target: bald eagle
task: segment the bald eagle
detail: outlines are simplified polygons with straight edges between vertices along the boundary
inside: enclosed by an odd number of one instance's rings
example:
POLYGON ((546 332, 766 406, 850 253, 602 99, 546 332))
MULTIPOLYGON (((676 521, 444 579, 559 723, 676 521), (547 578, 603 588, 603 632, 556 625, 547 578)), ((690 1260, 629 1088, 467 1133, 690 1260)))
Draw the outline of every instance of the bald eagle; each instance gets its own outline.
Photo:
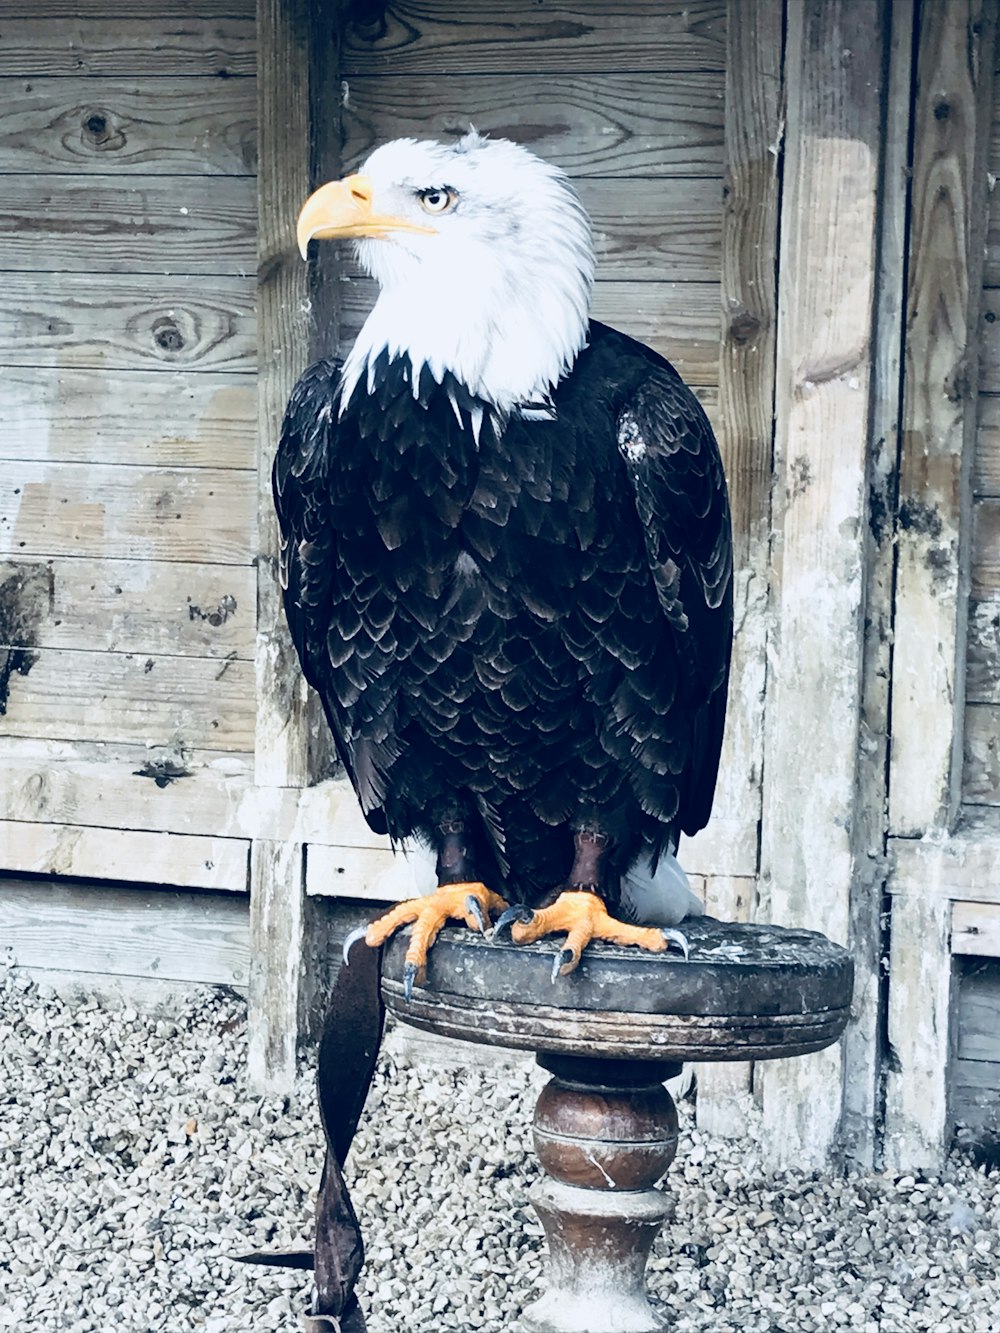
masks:
POLYGON ((301 210, 297 236, 304 257, 311 239, 353 238, 360 264, 380 285, 377 301, 346 360, 322 360, 306 371, 290 398, 274 470, 274 492, 283 540, 281 574, 288 620, 305 676, 320 695, 339 754, 370 827, 397 842, 416 837, 436 854, 437 892, 401 905, 366 930, 375 945, 405 921, 414 923, 406 964, 407 994, 423 972, 428 946, 449 916, 484 930, 492 917, 519 942, 565 932, 552 975, 571 971, 592 937, 664 950, 679 934, 621 921, 621 882, 638 868, 650 871, 709 820, 722 740, 732 628, 732 548, 727 493, 719 451, 705 413, 674 368, 655 351, 589 318, 594 262, 589 220, 566 176, 522 147, 471 133, 453 145, 402 139, 377 148, 357 174, 320 187, 301 210))

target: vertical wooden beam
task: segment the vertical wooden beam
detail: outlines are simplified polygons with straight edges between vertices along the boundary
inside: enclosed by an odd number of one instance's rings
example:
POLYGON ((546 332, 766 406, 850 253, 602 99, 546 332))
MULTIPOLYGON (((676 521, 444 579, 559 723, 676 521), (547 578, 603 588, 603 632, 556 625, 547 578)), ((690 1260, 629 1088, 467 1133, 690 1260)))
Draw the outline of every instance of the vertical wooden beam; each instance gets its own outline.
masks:
POLYGON ((902 449, 899 480, 897 589, 892 697, 893 730, 890 775, 890 829, 896 836, 920 836, 930 829, 950 827, 957 813, 961 785, 971 472, 975 441, 979 351, 977 334, 988 210, 987 150, 989 137, 996 19, 996 0, 935 0, 921 5, 916 101, 902 449))
POLYGON ((307 904, 305 895, 303 845, 298 842, 257 839, 251 847, 251 909, 250 932, 251 954, 248 994, 249 1016, 248 1072, 252 1085, 263 1091, 286 1091, 295 1079, 299 1028, 300 997, 303 989, 302 964, 306 944, 305 935, 307 904))
MULTIPOLYGON (((257 0, 259 165, 258 170, 258 521, 255 781, 265 801, 269 790, 306 786, 321 774, 329 753, 329 740, 317 699, 308 691, 285 622, 277 573, 279 539, 271 491, 271 471, 285 405, 293 385, 314 355, 317 342, 326 347, 336 336, 329 282, 322 285, 298 254, 294 229, 298 211, 313 186, 322 119, 329 117, 329 89, 338 85, 336 54, 338 11, 306 0, 257 0), (333 323, 332 337, 317 336, 317 324, 325 329, 333 323)), ((251 945, 253 968, 250 990, 251 1076, 260 1087, 287 1087, 294 1077, 303 994, 309 980, 302 973, 310 953, 308 934, 314 919, 304 900, 303 846, 256 840, 251 853, 251 945)))
POLYGON ((888 8, 888 63, 883 130, 882 184, 878 228, 878 264, 873 357, 865 564, 867 575, 855 808, 853 818, 854 868, 850 904, 849 942, 855 965, 854 1019, 843 1039, 845 1071, 841 1142, 845 1155, 864 1168, 876 1165, 881 1145, 884 974, 883 963, 883 914, 887 867, 887 823, 886 812, 895 549, 894 514, 901 419, 901 383, 906 277, 915 20, 915 0, 894 0, 888 8))
MULTIPOLYGON (((718 799, 721 807, 756 834, 761 819, 762 721, 765 686, 776 326, 776 275, 782 94, 782 6, 769 0, 729 0, 727 11, 726 100, 726 165, 722 260, 722 329, 719 376, 721 437, 733 512, 736 623, 726 735, 718 799)), ((713 1132, 745 1122, 745 1114, 734 1114, 735 1103, 750 1090, 751 1067, 743 1062, 737 1066, 705 1065, 698 1072, 698 1120, 713 1132)), ((748 920, 753 907, 743 878, 715 876, 708 911, 723 919, 748 920)))
MULTIPOLYGON (((898 559, 894 639, 889 831, 911 837, 950 827, 960 802, 972 466, 977 418, 978 328, 988 196, 986 160, 990 127, 997 17, 997 0, 941 0, 921 5, 917 65, 903 422, 897 523, 898 559)), ((885 1132, 885 1164, 905 1168, 937 1165, 948 1144, 949 1003, 951 998, 950 907, 937 886, 902 869, 891 878, 891 896, 885 1132)))
POLYGON ((277 577, 278 532, 271 493, 271 470, 286 402, 296 379, 309 362, 312 340, 310 275, 296 248, 295 218, 311 187, 310 0, 257 0, 259 165, 258 170, 258 426, 259 528, 258 569, 256 781, 262 787, 306 785, 309 780, 309 733, 311 718, 307 691, 285 623, 277 577))
POLYGON ((886 1118, 883 1162, 886 1170, 937 1169, 947 1148, 948 1116, 948 1076, 952 1051, 950 1019, 953 965, 950 947, 952 905, 945 893, 934 893, 926 883, 914 883, 892 898, 888 1015, 889 1056, 886 1071, 886 1118))
MULTIPOLYGON (((781 217, 772 602, 776 628, 770 647, 765 749, 761 894, 773 922, 814 927, 840 943, 848 943, 855 851, 851 835, 857 796, 857 756, 862 694, 868 459, 871 436, 871 358, 874 335, 885 16, 881 0, 789 0, 786 54, 787 132, 781 217)), ((843 1050, 839 1047, 800 1059, 758 1066, 763 1109, 775 1160, 819 1167, 835 1145, 842 1111, 843 1050)))

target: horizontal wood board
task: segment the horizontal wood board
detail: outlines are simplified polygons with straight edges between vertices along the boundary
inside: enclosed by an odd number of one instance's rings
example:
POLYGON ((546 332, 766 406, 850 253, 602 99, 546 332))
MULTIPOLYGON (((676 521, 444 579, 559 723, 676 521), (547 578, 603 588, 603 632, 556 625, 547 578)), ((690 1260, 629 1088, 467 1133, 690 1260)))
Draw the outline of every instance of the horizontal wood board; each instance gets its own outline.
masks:
POLYGON ((1000 1005, 1000 960, 968 959, 961 960, 957 981, 955 1024, 956 1036, 955 1057, 951 1071, 952 1107, 959 1142, 966 1147, 988 1140, 995 1146, 1000 1138, 1000 1038, 996 1018, 1000 1005))
POLYGON ((976 453, 973 470, 973 488, 976 495, 1000 498, 1000 396, 982 394, 979 399, 979 416, 976 453))
POLYGON ((254 175, 256 170, 256 91, 254 79, 189 78, 128 80, 108 78, 97 81, 75 78, 7 78, 0 79, 0 96, 6 111, 0 124, 0 173, 148 174, 181 175, 254 175))
POLYGON ((151 891, 131 888, 2 879, 0 883, 0 934, 19 966, 26 968, 60 969, 71 972, 246 986, 250 965, 248 900, 245 895, 151 891))
POLYGON ((393 0, 380 20, 368 25, 349 16, 344 28, 341 59, 343 75, 415 74, 454 75, 530 72, 535 75, 575 72, 591 73, 621 69, 661 73, 680 70, 721 71, 725 66, 726 17, 724 0, 662 0, 656 5, 637 0, 538 4, 536 0, 514 0, 501 11, 488 0, 473 0, 459 8, 445 0, 393 0))
POLYGON ((256 497, 254 476, 249 472, 208 469, 139 469, 102 464, 11 462, 0 473, 0 556, 35 555, 238 564, 252 563, 256 497))
POLYGON ((0 557, 0 647, 57 648, 110 652, 253 659, 255 640, 256 574, 251 567, 124 559, 0 557))
POLYGON ((254 372, 256 364, 255 279, 211 276, 194 282, 156 275, 109 275, 96 284, 86 274, 5 274, 0 292, 0 364, 109 371, 163 369, 254 372))
POLYGON ((205 18, 205 10, 183 19, 176 4, 161 7, 156 17, 134 17, 137 6, 130 0, 127 14, 109 17, 110 5, 103 5, 103 14, 87 15, 82 9, 58 23, 49 2, 44 5, 44 14, 9 16, 0 7, 0 75, 24 78, 53 76, 124 77, 132 79, 142 76, 214 76, 220 80, 256 74, 256 41, 254 7, 234 0, 225 14, 205 18))
POLYGON ((724 80, 721 72, 694 75, 598 74, 578 77, 556 76, 541 79, 526 98, 524 75, 456 76, 445 81, 429 74, 396 79, 368 76, 345 79, 343 105, 343 166, 353 168, 382 141, 404 136, 452 141, 468 131, 472 122, 480 132, 517 141, 575 176, 613 176, 617 177, 722 176, 724 161, 724 80))
POLYGON ((254 785, 253 756, 247 753, 219 752, 171 742, 153 745, 4 738, 4 762, 0 767, 0 819, 155 831, 161 829, 202 836, 253 837, 388 851, 388 840, 373 833, 365 823, 353 791, 345 778, 327 780, 306 788, 259 788, 254 785))
POLYGON ((94 463, 95 459, 127 466, 238 469, 253 471, 256 460, 256 398, 254 377, 242 374, 170 370, 167 382, 161 370, 120 371, 106 376, 99 366, 87 371, 60 365, 49 367, 4 367, 2 382, 3 422, 2 455, 14 461, 94 463))
MULTIPOLYGON (((172 745, 229 751, 252 751, 254 738, 254 664, 237 660, 42 648, 38 650, 0 650, 0 739, 14 736, 62 741, 123 742, 147 746, 172 745)), ((91 780, 101 781, 97 764, 91 780)))
POLYGON ((126 882, 164 884, 242 892, 248 888, 249 841, 211 837, 187 837, 165 832, 140 832, 129 830, 45 825, 33 822, 0 821, 0 863, 6 871, 61 875, 126 882))
POLYGON ((967 706, 965 712, 963 786, 963 800, 970 804, 1000 805, 1000 704, 988 703, 976 703, 967 706))
MULTIPOLYGON (((952 954, 1000 958, 1000 903, 987 903, 956 902, 952 910, 952 954)), ((967 1048, 963 1053, 972 1056, 967 1048)))
POLYGON ((254 177, 85 176, 47 174, 43 177, 18 175, 4 180, 0 227, 0 268, 26 273, 59 272, 102 273, 213 274, 248 277, 256 272, 256 189, 254 177))

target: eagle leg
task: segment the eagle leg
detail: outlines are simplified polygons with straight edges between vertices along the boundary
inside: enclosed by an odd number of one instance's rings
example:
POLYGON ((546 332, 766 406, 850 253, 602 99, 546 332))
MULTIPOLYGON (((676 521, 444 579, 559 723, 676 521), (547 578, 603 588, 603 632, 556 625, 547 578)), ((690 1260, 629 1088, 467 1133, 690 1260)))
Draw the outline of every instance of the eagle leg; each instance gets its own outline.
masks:
POLYGON ((576 889, 565 889, 553 904, 534 912, 530 921, 514 921, 511 927, 511 937, 516 944, 532 943, 551 933, 566 932, 566 939, 553 965, 553 980, 574 970, 578 964, 584 948, 594 939, 622 945, 633 945, 655 952, 665 952, 673 942, 687 956, 687 942, 679 931, 629 925, 610 916, 602 899, 592 892, 576 889))
POLYGON ((575 857, 567 885, 550 904, 533 912, 513 908, 503 914, 497 924, 495 935, 508 931, 515 944, 531 943, 551 933, 566 932, 565 942, 553 962, 552 979, 566 975, 576 969, 586 945, 596 939, 622 945, 636 946, 655 952, 665 952, 673 944, 688 957, 687 939, 677 930, 636 926, 619 921, 609 914, 600 892, 601 864, 608 841, 606 834, 592 829, 579 829, 575 835, 575 857))
POLYGON ((429 950, 443 926, 451 919, 464 921, 469 929, 483 931, 491 914, 502 912, 507 905, 505 900, 481 883, 469 881, 441 885, 428 896, 403 901, 370 924, 363 937, 370 947, 379 947, 401 926, 412 923, 412 932, 404 963, 404 987, 407 999, 411 998, 413 986, 423 980, 429 950))

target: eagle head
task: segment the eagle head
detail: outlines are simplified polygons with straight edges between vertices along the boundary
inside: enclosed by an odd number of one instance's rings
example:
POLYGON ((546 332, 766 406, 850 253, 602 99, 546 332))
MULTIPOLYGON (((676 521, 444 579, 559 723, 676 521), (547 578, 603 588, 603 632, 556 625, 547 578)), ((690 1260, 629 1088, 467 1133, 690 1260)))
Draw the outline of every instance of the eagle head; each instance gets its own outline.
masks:
POLYGON ((379 297, 346 361, 343 372, 342 406, 367 374, 382 353, 410 359, 414 384, 426 366, 438 382, 449 372, 474 395, 503 413, 548 395, 586 343, 594 262, 589 218, 564 173, 513 141, 486 138, 473 131, 452 145, 402 138, 375 149, 357 173, 319 188, 302 207, 296 234, 304 258, 310 239, 352 238, 360 264, 380 285, 379 297))

